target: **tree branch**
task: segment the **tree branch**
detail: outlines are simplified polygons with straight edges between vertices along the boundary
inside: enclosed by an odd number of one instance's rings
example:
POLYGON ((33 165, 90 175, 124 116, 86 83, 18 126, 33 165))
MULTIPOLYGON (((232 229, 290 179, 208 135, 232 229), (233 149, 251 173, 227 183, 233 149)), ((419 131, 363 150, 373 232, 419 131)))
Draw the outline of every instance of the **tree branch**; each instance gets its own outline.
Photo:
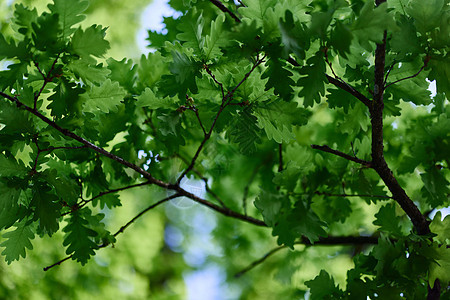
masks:
MULTIPOLYGON (((301 241, 295 242, 294 244, 298 245, 300 244, 310 246, 326 246, 349 245, 355 245, 374 244, 378 244, 378 238, 369 236, 341 236, 336 237, 330 236, 331 237, 322 238, 318 241, 313 244, 310 243, 308 239, 302 237, 301 241)), ((234 275, 236 278, 240 277, 257 266, 263 263, 267 259, 274 254, 283 249, 287 248, 286 244, 273 249, 268 252, 263 256, 252 263, 234 275)))
POLYGON ((148 180, 153 184, 157 185, 164 188, 168 188, 169 184, 159 180, 155 178, 148 172, 136 165, 123 159, 123 158, 111 153, 104 149, 90 142, 70 131, 61 127, 53 121, 43 115, 38 111, 26 105, 20 101, 15 97, 13 97, 2 92, 0 92, 0 96, 5 98, 16 104, 19 108, 23 108, 43 121, 58 131, 62 134, 79 142, 88 148, 92 149, 98 153, 103 155, 121 164, 134 170, 148 180))
POLYGON ((371 162, 363 160, 357 158, 344 153, 330 148, 329 146, 325 145, 322 146, 313 144, 313 145, 310 146, 314 149, 330 153, 344 158, 348 160, 352 161, 370 168, 371 166, 372 168, 371 162))
POLYGON ((226 216, 233 218, 238 219, 245 222, 259 226, 267 227, 267 224, 260 220, 252 217, 241 214, 228 208, 217 205, 199 197, 187 191, 176 185, 172 187, 180 196, 184 196, 194 201, 210 208, 226 216))
POLYGON ((240 23, 241 21, 239 17, 238 17, 221 2, 222 1, 216 0, 210 0, 210 2, 216 6, 218 8, 225 13, 229 14, 236 22, 240 23))

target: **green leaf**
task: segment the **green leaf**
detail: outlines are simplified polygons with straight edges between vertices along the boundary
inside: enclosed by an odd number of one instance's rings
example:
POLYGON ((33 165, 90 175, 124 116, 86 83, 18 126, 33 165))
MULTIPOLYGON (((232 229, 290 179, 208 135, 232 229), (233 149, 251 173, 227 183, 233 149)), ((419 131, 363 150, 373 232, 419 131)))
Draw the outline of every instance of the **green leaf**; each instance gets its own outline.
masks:
POLYGON ((293 125, 305 125, 309 116, 309 112, 303 108, 299 108, 295 102, 273 101, 268 101, 266 102, 258 103, 254 108, 253 114, 258 118, 258 127, 265 130, 268 138, 276 141, 277 143, 288 142, 295 137, 292 131, 293 125))
POLYGON ((172 75, 166 75, 162 76, 162 80, 159 87, 162 92, 167 94, 171 96, 178 94, 181 99, 184 99, 187 92, 189 90, 193 93, 197 93, 198 91, 197 85, 194 77, 201 77, 200 68, 201 65, 190 58, 186 54, 176 51, 172 51, 173 62, 169 64, 169 69, 172 75))
POLYGON ((450 54, 447 53, 446 57, 441 57, 435 56, 430 59, 429 66, 431 67, 431 71, 429 75, 429 80, 436 80, 436 87, 438 93, 445 93, 448 98, 450 94, 450 54))
POLYGON ((432 207, 436 207, 441 205, 445 203, 445 199, 447 199, 450 192, 450 187, 449 189, 450 184, 447 180, 442 171, 440 171, 436 168, 432 168, 421 174, 420 175, 425 187, 422 188, 422 192, 426 197, 428 201, 427 201, 432 207))
POLYGON ((58 219, 62 216, 60 211, 62 207, 58 202, 58 197, 54 194, 49 193, 49 189, 43 185, 38 185, 34 191, 33 197, 29 206, 34 208, 34 216, 33 220, 39 221, 39 231, 47 234, 51 237, 59 228, 59 221, 58 219))
POLYGON ((391 48, 395 51, 404 55, 407 54, 416 54, 423 53, 423 50, 420 44, 420 41, 417 35, 417 31, 413 23, 413 20, 409 19, 405 16, 401 15, 398 21, 399 31, 392 35, 390 43, 391 48))
POLYGON ((290 10, 286 10, 285 15, 285 20, 280 20, 279 24, 281 35, 281 41, 284 46, 283 52, 281 52, 284 58, 287 58, 290 53, 293 53, 303 60, 305 57, 305 50, 309 48, 310 44, 310 37, 307 32, 303 24, 294 23, 293 15, 290 10))
POLYGON ((289 221, 292 227, 292 231, 298 233, 298 237, 305 236, 312 243, 319 240, 319 237, 323 237, 327 236, 327 232, 322 228, 327 225, 317 217, 318 216, 311 210, 306 208, 302 201, 298 201, 288 217, 288 221, 289 221))
POLYGON ((440 21, 443 11, 444 5, 448 5, 445 0, 430 0, 426 1, 414 0, 410 0, 408 5, 405 9, 408 14, 413 17, 415 22, 416 26, 422 33, 427 32, 440 25, 440 21))
POLYGON ((141 95, 137 97, 136 106, 140 108, 143 107, 147 107, 150 109, 158 109, 160 108, 176 110, 177 106, 175 103, 173 98, 168 97, 160 98, 162 97, 157 97, 154 92, 150 88, 146 88, 144 92, 141 95))
POLYGON ((9 177, 15 176, 18 177, 22 177, 26 175, 27 173, 27 169, 20 160, 18 163, 13 157, 9 158, 7 158, 4 154, 0 153, 0 176, 9 177))
POLYGON ((261 77, 263 79, 268 78, 265 88, 266 91, 274 87, 274 92, 282 99, 286 101, 292 99, 294 91, 292 87, 295 85, 294 80, 290 77, 294 74, 292 72, 286 69, 286 64, 279 59, 279 56, 282 51, 281 47, 277 45, 271 45, 269 52, 271 57, 265 64, 267 68, 264 72, 261 77))
POLYGON ((204 23, 204 19, 202 15, 200 15, 195 23, 191 21, 190 17, 185 17, 181 23, 176 28, 182 32, 177 35, 177 37, 180 41, 184 41, 183 47, 193 48, 194 54, 203 57, 204 55, 205 37, 202 36, 203 29, 204 23))
POLYGON ((84 31, 80 28, 76 30, 73 36, 71 45, 73 52, 83 58, 88 59, 92 56, 102 57, 110 47, 109 42, 104 39, 106 29, 99 25, 92 25, 84 31))
POLYGON ((344 24, 338 20, 337 20, 331 32, 331 38, 330 40, 331 44, 338 54, 344 58, 347 58, 347 54, 351 53, 350 52, 350 48, 351 42, 353 38, 353 35, 350 29, 344 24))
POLYGON ((273 9, 278 2, 275 0, 248 0, 246 2, 246 6, 240 7, 238 10, 240 14, 244 17, 256 22, 258 26, 262 26, 264 22, 269 11, 273 9))
POLYGON ((253 154, 256 150, 256 145, 260 140, 260 130, 257 125, 257 121, 256 117, 251 114, 251 109, 245 109, 238 113, 231 125, 229 130, 227 131, 227 135, 233 143, 237 143, 239 147, 239 151, 244 154, 253 154))
POLYGON ((277 222, 273 227, 272 236, 278 236, 277 242, 280 246, 283 244, 293 249, 295 241, 305 236, 312 244, 321 237, 327 236, 327 232, 323 228, 326 224, 318 218, 318 216, 312 211, 306 208, 301 200, 296 203, 294 208, 284 215, 279 217, 277 222))
POLYGON ((273 182, 278 186, 286 188, 289 191, 294 191, 295 188, 299 178, 300 173, 302 172, 302 168, 298 167, 296 163, 291 161, 290 161, 285 169, 280 172, 276 173, 273 179, 273 182))
POLYGON ((15 188, 9 187, 5 183, 0 182, 0 230, 6 229, 12 226, 20 217, 18 212, 19 206, 19 198, 21 191, 15 188))
POLYGON ((264 219, 264 221, 268 226, 273 227, 276 223, 279 217, 279 212, 280 214, 281 209, 285 204, 287 200, 285 196, 280 195, 267 191, 262 190, 260 194, 254 202, 255 207, 260 211, 264 219))
POLYGON ((138 65, 134 65, 132 60, 124 58, 120 61, 118 61, 110 57, 107 61, 108 69, 112 72, 110 77, 112 81, 116 81, 129 92, 132 92, 136 84, 137 66, 138 65))
POLYGON ((355 101, 352 99, 350 99, 347 92, 341 89, 332 88, 328 88, 327 91, 329 94, 326 96, 328 104, 330 108, 343 108, 344 113, 348 114, 349 108, 353 108, 355 105, 355 101))
POLYGON ((113 111, 117 111, 117 107, 122 104, 123 99, 126 95, 125 90, 116 82, 113 83, 110 79, 108 79, 99 86, 91 86, 89 90, 85 93, 80 95, 80 99, 84 102, 83 110, 89 112, 93 112, 100 111, 106 113, 113 111))
POLYGON ((15 23, 19 26, 18 32, 21 33, 21 34, 31 36, 32 28, 32 24, 36 22, 38 16, 36 8, 30 9, 26 8, 23 4, 16 4, 14 8, 15 23))
POLYGON ((86 264, 90 257, 96 254, 94 250, 98 248, 97 244, 91 239, 95 237, 98 233, 88 227, 89 223, 86 219, 85 214, 91 215, 91 211, 85 207, 84 209, 76 211, 72 213, 67 226, 62 230, 67 233, 64 239, 63 245, 68 247, 65 254, 73 254, 72 259, 76 260, 82 264, 82 265, 86 264))
POLYGON ((119 196, 119 195, 111 193, 98 197, 94 197, 92 201, 92 205, 95 206, 99 205, 100 208, 103 209, 106 207, 110 209, 114 207, 122 206, 119 196))
POLYGON ((25 219, 15 225, 16 229, 15 230, 6 232, 3 236, 6 240, 1 243, 0 246, 5 248, 1 254, 5 256, 5 260, 9 265, 15 260, 19 260, 21 255, 24 259, 26 256, 26 248, 32 250, 33 246, 29 240, 34 239, 35 234, 32 229, 27 219, 25 219))
POLYGON ((58 15, 43 13, 37 20, 37 22, 32 24, 33 32, 34 30, 33 37, 35 48, 44 52, 53 53, 58 53, 60 45, 58 42, 58 34, 60 31, 58 27, 58 15))
POLYGON ((367 1, 362 9, 361 8, 360 14, 356 20, 353 25, 353 33, 358 37, 359 41, 363 47, 367 49, 371 49, 371 46, 368 45, 368 41, 379 43, 382 41, 384 31, 388 29, 395 29, 396 25, 391 13, 388 12, 386 2, 382 3, 375 8, 374 7, 374 1, 367 1))
POLYGON ((80 195, 79 185, 75 180, 68 177, 67 174, 62 171, 53 168, 51 169, 46 169, 42 174, 45 179, 55 190, 59 198, 70 206, 74 205, 77 201, 80 195))
POLYGON ((403 236, 402 231, 399 224, 399 218, 395 212, 395 204, 387 204, 379 209, 379 213, 375 214, 376 220, 372 223, 375 225, 380 226, 379 230, 387 232, 397 236, 403 236))
POLYGON ((441 211, 438 211, 434 217, 430 225, 430 230, 437 235, 434 239, 441 243, 448 245, 450 244, 450 215, 444 216, 446 217, 442 220, 441 221, 442 217, 441 211))
POLYGON ((433 261, 430 265, 429 272, 428 282, 431 287, 434 287, 435 280, 439 279, 441 286, 448 286, 450 279, 450 274, 448 271, 450 268, 450 249, 443 245, 439 246, 433 243, 433 245, 427 249, 426 253, 429 257, 433 259, 433 261))
POLYGON ((3 34, 0 34, 0 61, 6 58, 13 58, 17 56, 17 52, 21 49, 15 45, 14 41, 7 42, 3 34))
POLYGON ((304 103, 305 107, 313 106, 315 102, 320 104, 321 98, 325 93, 325 84, 327 81, 325 74, 326 68, 325 60, 322 53, 318 52, 315 56, 312 57, 307 60, 307 65, 301 68, 299 73, 304 76, 299 79, 297 83, 302 89, 297 96, 304 98, 304 103))
POLYGON ((310 288, 311 295, 310 300, 320 299, 338 299, 343 297, 343 293, 335 284, 334 280, 325 270, 321 270, 318 276, 316 276, 313 280, 307 281, 304 284, 310 288))
POLYGON ((73 72, 76 77, 80 79, 86 84, 90 83, 99 84, 103 83, 107 78, 110 74, 112 72, 101 64, 96 65, 92 63, 86 59, 77 59, 79 60, 74 60, 67 64, 66 68, 73 72))
POLYGON ((224 27, 225 19, 225 15, 221 14, 216 19, 211 22, 210 34, 206 36, 205 43, 204 51, 206 60, 213 60, 221 56, 222 54, 220 49, 228 46, 231 44, 231 40, 229 36, 229 32, 224 27))
POLYGON ((53 4, 49 4, 48 7, 53 14, 58 15, 59 26, 61 27, 63 33, 62 35, 63 39, 71 35, 76 29, 72 28, 75 24, 79 23, 85 19, 85 15, 82 14, 87 8, 89 4, 88 1, 74 0, 53 0, 53 4))
POLYGON ((54 93, 48 98, 52 102, 46 107, 51 110, 51 115, 60 118, 64 115, 69 114, 75 114, 79 112, 80 108, 78 107, 79 103, 79 96, 85 91, 74 83, 68 82, 65 78, 61 78, 57 86, 53 89, 54 93))

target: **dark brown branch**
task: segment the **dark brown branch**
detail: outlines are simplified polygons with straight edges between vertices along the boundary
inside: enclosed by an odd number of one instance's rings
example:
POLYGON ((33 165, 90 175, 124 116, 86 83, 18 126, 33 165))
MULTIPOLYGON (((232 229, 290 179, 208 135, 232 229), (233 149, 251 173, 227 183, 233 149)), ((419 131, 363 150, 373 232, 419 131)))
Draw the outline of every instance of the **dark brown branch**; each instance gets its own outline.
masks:
POLYGON ((259 226, 266 227, 268 226, 262 221, 249 216, 244 215, 225 207, 220 206, 210 202, 195 195, 185 190, 178 186, 175 185, 170 188, 175 190, 180 196, 184 196, 194 201, 210 208, 226 216, 241 220, 251 224, 259 226))
POLYGON ((325 145, 322 146, 313 144, 313 145, 310 146, 314 149, 326 152, 342 157, 346 159, 357 163, 363 165, 367 167, 371 167, 371 162, 363 160, 357 158, 344 153, 330 148, 329 146, 325 145))
POLYGON ((330 83, 343 90, 349 93, 356 98, 361 102, 369 108, 371 104, 369 99, 354 88, 350 85, 333 77, 326 74, 325 75, 330 83))
POLYGON ((134 170, 148 180, 153 184, 157 185, 164 188, 168 188, 169 184, 154 178, 151 174, 133 163, 129 162, 118 156, 109 152, 103 148, 99 147, 70 131, 61 127, 53 121, 48 118, 32 108, 26 105, 20 101, 15 97, 13 97, 2 92, 0 92, 0 96, 5 98, 16 104, 19 108, 23 108, 43 121, 58 131, 62 134, 79 142, 88 148, 92 149, 98 153, 103 155, 121 164, 134 170))
MULTIPOLYGON (((375 65, 374 84, 373 101, 370 109, 372 136, 372 143, 371 147, 372 153, 372 168, 375 170, 391 192, 393 197, 399 204, 411 220, 419 235, 425 235, 430 233, 430 231, 427 220, 421 213, 418 208, 406 193, 404 189, 400 185, 387 164, 384 156, 383 135, 383 117, 384 101, 383 103, 385 73, 386 41, 387 34, 385 31, 382 43, 377 44, 375 52, 375 65)), ((377 0, 376 2, 377 6, 386 0, 377 0)))
MULTIPOLYGON (((331 237, 322 238, 318 241, 313 244, 310 243, 308 239, 302 237, 302 240, 295 243, 296 245, 300 244, 310 246, 328 246, 347 245, 351 246, 355 245, 376 244, 378 243, 378 237, 362 236, 347 236, 337 237, 329 236, 331 237)), ((271 256, 281 250, 287 248, 287 246, 283 245, 271 250, 259 259, 253 262, 249 265, 234 275, 236 278, 240 277, 246 273, 262 263, 271 256)))
POLYGON ((47 271, 52 268, 58 265, 59 265, 65 261, 71 258, 72 258, 73 255, 70 255, 66 257, 67 258, 62 259, 59 261, 49 266, 43 268, 43 271, 47 271))
POLYGON ((213 4, 223 12, 229 14, 236 22, 240 23, 241 21, 239 17, 238 17, 221 2, 222 1, 216 0, 211 0, 209 1, 213 4))

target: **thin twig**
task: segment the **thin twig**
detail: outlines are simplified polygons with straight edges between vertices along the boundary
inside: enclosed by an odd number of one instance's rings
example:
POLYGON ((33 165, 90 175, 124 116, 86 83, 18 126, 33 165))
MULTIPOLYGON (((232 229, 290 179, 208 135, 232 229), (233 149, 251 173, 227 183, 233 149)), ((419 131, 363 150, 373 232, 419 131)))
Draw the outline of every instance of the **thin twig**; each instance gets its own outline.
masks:
MULTIPOLYGON (((173 195, 165 198, 151 205, 142 211, 134 217, 117 231, 117 232, 113 234, 113 238, 120 234, 124 232, 124 230, 137 220, 140 217, 150 210, 166 202, 179 196, 177 193, 173 195)), ((43 267, 44 272, 56 266, 73 257, 73 254, 72 254, 51 265, 44 268, 43 267)), ((104 248, 110 245, 110 243, 104 243, 98 246, 94 249, 97 250, 103 248, 104 248)))
MULTIPOLYGON (((222 207, 227 208, 223 201, 217 194, 213 192, 209 186, 208 181, 208 179, 201 174, 197 169, 193 168, 192 170, 195 174, 199 178, 204 181, 206 191, 212 195, 219 203, 222 207)), ((179 154, 174 154, 187 165, 189 165, 189 161, 179 154)))
POLYGON ((52 268, 58 265, 59 265, 65 261, 73 257, 73 254, 66 257, 67 258, 62 259, 59 261, 49 266, 43 268, 43 271, 47 271, 52 268))
POLYGON ((268 258, 279 251, 288 247, 284 245, 275 248, 266 253, 265 255, 258 259, 254 261, 246 267, 240 271, 235 274, 234 277, 237 278, 241 277, 243 275, 257 266, 261 264, 268 258))
POLYGON ((35 111, 37 108, 37 102, 41 94, 48 83, 52 81, 55 76, 51 76, 51 74, 53 71, 57 61, 58 61, 60 54, 59 52, 58 54, 54 61, 53 62, 51 67, 46 76, 39 67, 39 66, 38 62, 34 61, 34 63, 38 71, 41 75, 43 78, 44 82, 38 93, 36 94, 34 98, 34 102, 33 107, 35 111))
POLYGON ((196 109, 194 106, 192 110, 194 111, 194 112, 200 125, 203 132, 206 137, 206 133, 207 134, 202 122, 199 115, 197 107, 196 109))
POLYGON ((384 83, 386 89, 386 84, 391 71, 392 71, 393 67, 396 65, 396 61, 394 59, 394 61, 390 67, 389 68, 385 76, 384 83))
MULTIPOLYGON (((369 198, 373 198, 390 199, 394 199, 390 196, 384 195, 379 195, 361 194, 348 194, 344 193, 340 194, 336 194, 324 192, 317 191, 313 193, 317 195, 322 195, 330 197, 352 197, 369 198)), ((304 194, 299 194, 295 193, 294 195, 306 195, 304 194)))
MULTIPOLYGON (((378 244, 378 238, 369 236, 347 236, 335 237, 331 236, 331 237, 322 238, 318 241, 313 244, 310 243, 308 239, 304 238, 300 241, 293 243, 299 245, 305 245, 309 246, 316 245, 326 246, 347 245, 355 245, 374 244, 378 244)), ((234 275, 236 278, 240 277, 257 266, 263 263, 267 259, 279 251, 287 248, 286 244, 275 248, 266 253, 265 255, 253 262, 243 269, 234 275)))
POLYGON ((386 85, 385 88, 386 89, 390 86, 396 83, 409 79, 413 78, 419 75, 423 70, 426 66, 426 62, 420 69, 418 72, 410 76, 408 76, 404 78, 402 78, 386 85))
POLYGON ((216 0, 210 0, 210 2, 220 9, 222 11, 225 13, 229 14, 236 22, 240 23, 241 21, 239 17, 238 17, 221 2, 222 1, 216 0))
MULTIPOLYGON (((181 195, 177 194, 174 194, 159 201, 151 205, 143 210, 123 226, 115 233, 112 235, 115 237, 120 234, 124 232, 124 230, 137 220, 140 217, 152 209, 168 201, 178 197, 181 195)), ((108 246, 108 244, 103 244, 98 247, 101 248, 108 246)))
POLYGON ((75 210, 72 210, 61 215, 62 216, 72 213, 76 210, 78 210, 82 208, 89 203, 96 199, 108 194, 114 193, 137 187, 139 187, 151 184, 150 180, 145 182, 141 183, 127 186, 115 189, 108 190, 103 192, 101 192, 97 195, 87 200, 83 200, 83 202, 81 205, 77 206, 75 210))
POLYGON ((360 164, 370 168, 372 166, 371 162, 363 160, 360 159, 349 155, 344 153, 330 148, 329 146, 325 145, 322 146, 313 144, 313 145, 310 146, 314 149, 326 152, 342 157, 346 159, 360 164))
POLYGON ((176 185, 179 185, 183 177, 189 172, 190 172, 195 165, 195 163, 199 156, 202 150, 206 143, 210 138, 217 121, 222 112, 225 108, 231 101, 233 96, 236 91, 248 78, 255 69, 259 65, 263 62, 266 56, 265 55, 260 59, 257 57, 256 61, 250 71, 246 73, 241 81, 230 91, 223 97, 222 102, 209 130, 205 135, 197 150, 192 159, 189 165, 182 173, 177 180, 176 185))
POLYGON ((222 98, 226 97, 225 96, 224 91, 223 84, 218 81, 215 76, 209 68, 207 64, 203 64, 205 65, 203 66, 206 71, 217 85, 219 85, 219 86, 221 90, 222 98))

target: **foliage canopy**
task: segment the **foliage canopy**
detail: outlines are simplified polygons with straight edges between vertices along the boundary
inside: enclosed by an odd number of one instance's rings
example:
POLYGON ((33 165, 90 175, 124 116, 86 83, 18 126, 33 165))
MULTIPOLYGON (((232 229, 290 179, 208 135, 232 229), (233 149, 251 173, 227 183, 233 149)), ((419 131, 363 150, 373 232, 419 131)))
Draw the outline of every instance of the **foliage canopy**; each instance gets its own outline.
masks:
MULTIPOLYGON (((52 237, 67 259, 43 262, 52 268, 70 258, 84 265, 94 256, 117 242, 128 227, 159 206, 192 201, 218 212, 214 233, 222 258, 215 258, 231 278, 237 273, 242 298, 269 297, 302 297, 309 288, 310 299, 423 299, 449 296, 450 266, 450 217, 441 218, 440 212, 430 219, 431 211, 449 206, 450 154, 450 110, 448 104, 450 69, 450 8, 448 0, 390 0, 386 1, 340 0, 246 0, 233 2, 180 0, 169 3, 183 14, 177 19, 165 17, 166 33, 149 32, 149 43, 155 51, 136 60, 106 58, 110 45, 105 36, 107 29, 99 25, 79 27, 89 3, 83 0, 54 0, 43 12, 17 3, 11 22, 12 34, 0 33, 0 59, 8 64, 0 74, 0 225, 4 258, 8 264, 27 255, 35 237, 52 237), (120 191, 142 189, 139 200, 148 206, 114 232, 108 226, 108 216, 121 205, 120 191), (322 261, 332 256, 348 259, 343 281, 337 286, 329 265, 306 278, 300 274, 306 261, 315 257, 322 261), (267 293, 261 286, 274 279, 250 270, 254 267, 277 273, 277 279, 286 284, 267 293), (203 182, 205 192, 202 196, 190 182, 203 182), (437 85, 433 96, 428 89, 431 80, 437 85), (256 262, 240 270, 252 258, 256 262)), ((183 211, 173 205, 165 210, 174 224, 183 211)))

